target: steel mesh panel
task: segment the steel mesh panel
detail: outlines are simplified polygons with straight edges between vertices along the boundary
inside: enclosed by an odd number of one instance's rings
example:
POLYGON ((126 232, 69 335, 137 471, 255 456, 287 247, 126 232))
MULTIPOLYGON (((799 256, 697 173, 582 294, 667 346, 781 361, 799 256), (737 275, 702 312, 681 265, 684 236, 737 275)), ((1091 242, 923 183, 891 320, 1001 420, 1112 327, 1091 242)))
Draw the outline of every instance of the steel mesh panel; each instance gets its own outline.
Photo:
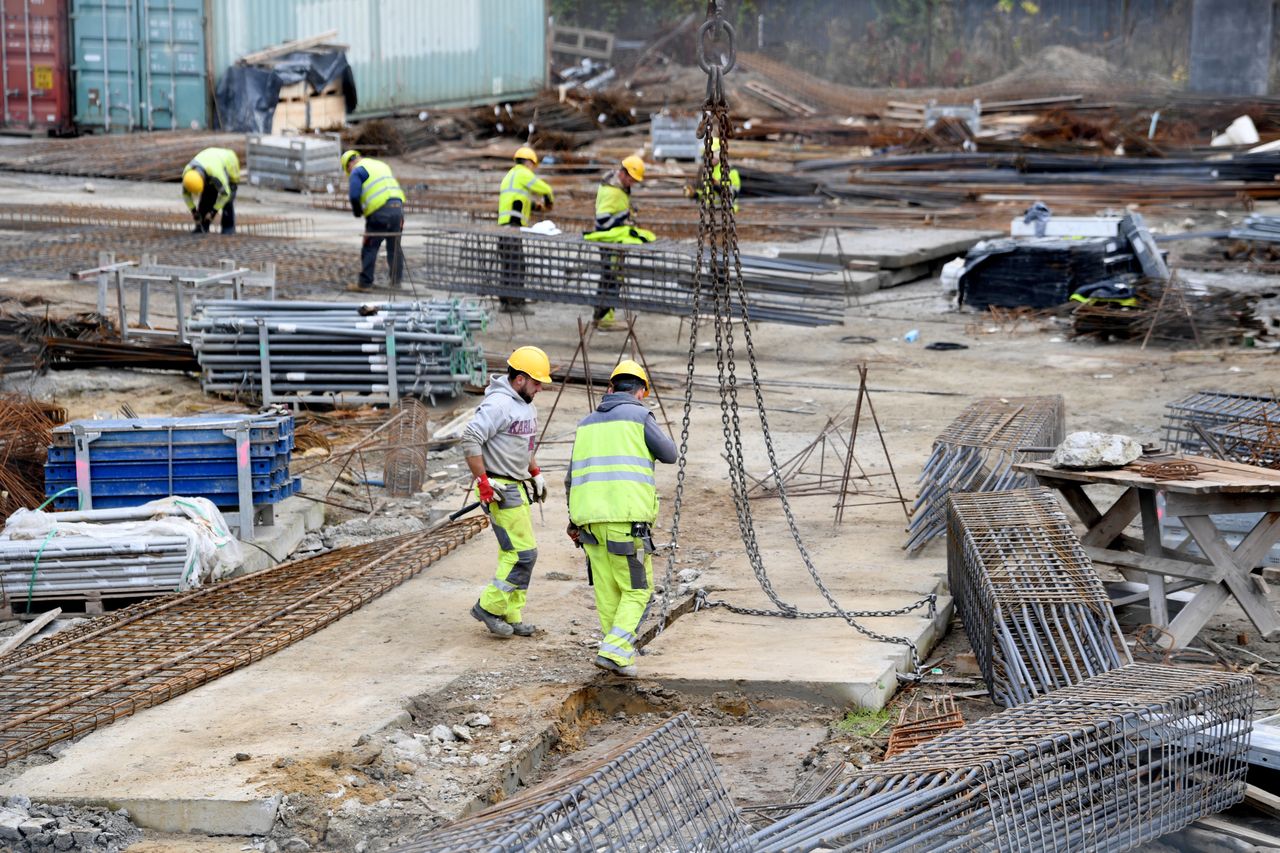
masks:
POLYGON ((1253 425, 1264 429, 1280 425, 1280 402, 1271 397, 1234 394, 1212 391, 1199 391, 1177 401, 1166 404, 1166 415, 1163 439, 1167 447, 1185 453, 1214 455, 1201 433, 1218 434, 1218 430, 1226 427, 1228 436, 1242 425, 1253 425))
MULTIPOLYGON (((426 230, 424 276, 427 285, 447 291, 593 306, 603 306, 681 316, 692 315, 696 259, 689 250, 666 243, 631 245, 589 243, 576 234, 555 236, 530 235, 509 227, 465 230, 431 229, 426 230)), ((786 275, 750 269, 743 274, 751 320, 812 326, 842 323, 845 300, 844 281, 830 281, 816 275, 786 275)), ((740 304, 731 308, 736 316, 743 314, 740 304)))
POLYGON ((1104 587, 1055 496, 1046 488, 1002 492, 957 494, 950 496, 948 516, 948 576, 953 598, 993 700, 1008 707, 1125 664, 1131 660, 1104 587))
POLYGON ((393 849, 399 853, 440 853, 484 851, 699 851, 726 850, 745 841, 748 830, 718 775, 718 771, 686 714, 680 714, 591 765, 536 787, 490 810, 393 849))
POLYGON ((920 488, 912 514, 906 548, 916 552, 946 529, 946 498, 950 493, 977 491, 991 492, 1019 488, 1027 485, 1027 476, 1012 469, 1016 463, 1044 457, 1047 453, 1028 451, 1023 448, 1056 446, 1064 438, 1064 409, 1061 395, 1016 398, 983 398, 968 406, 935 440, 932 452, 919 477, 920 488))
POLYGON ((947 851, 1127 850, 1240 802, 1244 794, 1248 742, 1256 685, 1250 676, 1154 665, 1127 665, 979 721, 860 772, 830 796, 753 835, 741 849, 756 851, 852 850, 947 851))

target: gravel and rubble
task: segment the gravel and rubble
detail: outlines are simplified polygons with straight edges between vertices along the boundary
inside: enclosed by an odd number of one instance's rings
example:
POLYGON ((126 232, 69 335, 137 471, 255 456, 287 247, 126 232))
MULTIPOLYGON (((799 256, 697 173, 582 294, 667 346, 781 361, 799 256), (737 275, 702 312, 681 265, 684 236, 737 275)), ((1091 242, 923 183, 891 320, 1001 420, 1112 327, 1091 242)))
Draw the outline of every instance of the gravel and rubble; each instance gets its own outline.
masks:
POLYGON ((117 853, 141 838, 142 833, 130 820, 129 812, 123 809, 112 811, 105 808, 36 803, 23 796, 11 796, 0 807, 0 849, 17 853, 47 853, 51 851, 85 851, 89 853, 117 853))

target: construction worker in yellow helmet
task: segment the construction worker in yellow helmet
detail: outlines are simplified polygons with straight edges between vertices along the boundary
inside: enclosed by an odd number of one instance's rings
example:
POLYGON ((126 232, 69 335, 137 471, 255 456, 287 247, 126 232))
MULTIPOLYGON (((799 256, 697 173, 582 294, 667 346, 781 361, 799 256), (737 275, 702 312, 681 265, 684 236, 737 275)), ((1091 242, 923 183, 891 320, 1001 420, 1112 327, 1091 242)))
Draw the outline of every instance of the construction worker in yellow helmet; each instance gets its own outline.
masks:
POLYGON ((404 210, 405 194, 388 165, 380 160, 364 156, 357 150, 348 150, 341 155, 340 163, 349 180, 348 195, 354 216, 366 219, 361 254, 361 272, 357 282, 348 284, 347 289, 356 292, 369 291, 373 285, 379 248, 385 240, 391 287, 399 287, 404 275, 404 261, 400 238, 404 228, 404 210))
POLYGON ((543 386, 551 382, 549 358, 543 350, 532 346, 523 346, 510 353, 505 374, 493 374, 483 400, 463 432, 461 445, 467 465, 476 482, 474 493, 488 516, 498 544, 497 566, 493 579, 485 586, 470 613, 494 635, 501 638, 532 636, 536 628, 522 618, 538 552, 532 526, 531 505, 546 500, 547 486, 536 460, 537 413, 532 401, 543 386))
MULTIPOLYGON (((532 211, 553 208, 554 196, 551 186, 534 173, 538 160, 535 150, 523 145, 514 154, 514 164, 504 177, 499 187, 498 224, 516 229, 532 224, 532 211)), ((523 286, 526 269, 521 242, 518 237, 500 237, 498 243, 501 271, 500 284, 505 289, 499 300, 504 310, 522 313, 532 313, 518 293, 523 286)))
POLYGON ((221 233, 230 235, 235 233, 234 201, 240 178, 240 166, 237 154, 231 149, 212 147, 201 150, 185 167, 182 175, 183 199, 195 222, 193 233, 208 233, 214 217, 220 215, 221 233))
POLYGON ((573 542, 586 550, 588 581, 593 587, 603 637, 593 663, 598 667, 626 677, 636 676, 637 632, 653 593, 652 531, 659 509, 654 462, 674 463, 678 457, 676 444, 658 425, 653 414, 640 401, 649 394, 649 379, 642 365, 626 359, 613 369, 608 389, 597 408, 577 425, 566 486, 570 522, 566 531, 573 542))
MULTIPOLYGON (((645 164, 639 156, 632 155, 623 159, 618 167, 603 178, 597 192, 594 230, 584 234, 584 239, 595 242, 617 244, 638 244, 651 242, 657 238, 652 232, 637 227, 633 221, 634 210, 631 201, 631 192, 634 186, 645 181, 645 164)), ((623 253, 615 250, 601 250, 602 262, 599 285, 597 290, 598 300, 593 319, 598 329, 606 330, 616 327, 615 303, 619 301, 623 279, 623 253)))

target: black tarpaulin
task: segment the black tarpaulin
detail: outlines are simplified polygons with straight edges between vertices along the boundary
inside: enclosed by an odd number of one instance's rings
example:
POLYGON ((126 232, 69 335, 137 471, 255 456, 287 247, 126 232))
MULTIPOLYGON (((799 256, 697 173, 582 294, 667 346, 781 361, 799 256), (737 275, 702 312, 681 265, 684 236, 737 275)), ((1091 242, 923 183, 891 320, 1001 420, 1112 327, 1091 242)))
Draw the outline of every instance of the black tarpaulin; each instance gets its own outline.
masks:
POLYGON ((272 61, 269 66, 232 65, 218 82, 215 93, 219 128, 227 131, 271 133, 274 114, 282 87, 305 81, 317 93, 335 81, 341 80, 347 113, 353 112, 357 105, 357 94, 353 73, 343 50, 308 50, 290 53, 272 61))

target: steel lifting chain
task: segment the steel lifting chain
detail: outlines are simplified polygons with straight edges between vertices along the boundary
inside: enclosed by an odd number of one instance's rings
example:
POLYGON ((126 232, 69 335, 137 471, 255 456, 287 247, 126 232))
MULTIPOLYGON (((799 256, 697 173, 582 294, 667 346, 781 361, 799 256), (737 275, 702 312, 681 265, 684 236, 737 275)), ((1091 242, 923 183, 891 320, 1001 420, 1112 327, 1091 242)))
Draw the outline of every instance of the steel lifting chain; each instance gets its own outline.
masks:
POLYGON ((723 607, 740 614, 794 618, 842 618, 855 630, 873 640, 907 646, 910 652, 913 674, 918 678, 923 671, 917 648, 910 638, 881 634, 858 623, 856 618, 902 616, 927 605, 930 618, 936 614, 936 596, 931 594, 902 608, 873 611, 849 611, 841 608, 817 570, 801 536, 782 481, 763 400, 742 278, 731 183, 729 179, 731 124, 723 77, 736 63, 735 32, 723 16, 723 0, 707 0, 707 19, 698 32, 698 65, 708 76, 706 104, 697 135, 702 141, 702 166, 698 177, 699 223, 680 449, 673 509, 672 544, 667 563, 660 627, 667 622, 683 498, 699 322, 707 303, 711 302, 716 339, 717 368, 720 388, 722 426, 735 512, 746 553, 757 581, 777 610, 742 608, 723 601, 709 601, 703 592, 696 597, 697 608, 723 607), (832 610, 805 613, 782 599, 774 588, 765 567, 750 505, 739 412, 734 317, 742 321, 742 335, 764 441, 789 530, 813 583, 832 610), (714 62, 707 58, 707 41, 723 34, 728 49, 714 62), (713 144, 718 148, 719 180, 712 180, 713 144))

